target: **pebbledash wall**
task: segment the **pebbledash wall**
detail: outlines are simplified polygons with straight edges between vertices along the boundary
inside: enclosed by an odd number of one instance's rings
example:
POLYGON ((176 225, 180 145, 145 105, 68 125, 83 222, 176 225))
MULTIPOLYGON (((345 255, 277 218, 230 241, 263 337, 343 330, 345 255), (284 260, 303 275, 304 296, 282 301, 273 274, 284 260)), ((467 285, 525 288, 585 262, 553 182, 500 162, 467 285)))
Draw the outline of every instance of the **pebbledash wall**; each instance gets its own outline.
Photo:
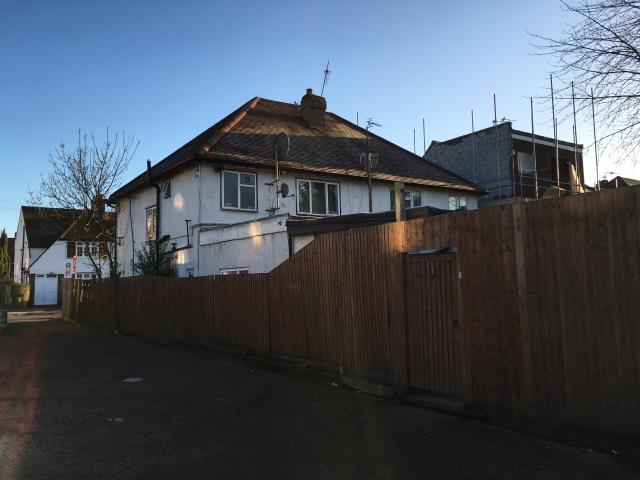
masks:
MULTIPOLYGON (((179 276, 218 275, 222 269, 248 269, 251 274, 269 272, 290 255, 289 241, 286 231, 286 216, 297 214, 296 198, 296 183, 298 179, 305 179, 335 182, 340 185, 340 214, 368 212, 368 191, 366 180, 311 173, 281 172, 281 181, 288 184, 292 196, 280 200, 280 209, 272 217, 267 210, 275 205, 275 187, 269 184, 274 181, 274 172, 247 168, 228 168, 228 170, 257 173, 257 209, 253 211, 241 211, 222 208, 222 171, 209 164, 201 164, 184 169, 170 178, 171 196, 160 198, 160 236, 169 235, 168 249, 175 248, 174 256, 179 276), (188 230, 186 220, 190 221, 188 230)), ((119 239, 118 256, 120 270, 124 276, 132 276, 131 260, 135 252, 143 247, 146 241, 146 209, 156 204, 156 190, 150 186, 118 201, 117 230, 119 239)), ((422 192, 422 205, 448 209, 450 196, 465 196, 468 210, 477 208, 477 193, 445 189, 408 186, 409 191, 422 192)), ((373 182, 373 208, 375 212, 389 211, 391 182, 373 182)), ((298 237, 293 242, 291 251, 295 252, 311 241, 314 237, 298 237)))

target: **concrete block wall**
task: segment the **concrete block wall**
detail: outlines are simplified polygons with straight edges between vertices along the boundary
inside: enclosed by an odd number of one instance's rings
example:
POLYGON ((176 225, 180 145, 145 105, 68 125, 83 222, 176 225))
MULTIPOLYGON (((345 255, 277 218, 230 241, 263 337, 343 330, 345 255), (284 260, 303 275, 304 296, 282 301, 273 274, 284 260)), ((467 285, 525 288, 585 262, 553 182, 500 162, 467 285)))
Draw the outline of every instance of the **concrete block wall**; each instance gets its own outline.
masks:
POLYGON ((434 145, 423 155, 426 159, 474 182, 489 191, 488 195, 481 200, 488 200, 502 196, 511 196, 512 190, 512 168, 511 159, 513 148, 511 125, 509 122, 498 125, 498 156, 500 164, 500 178, 498 178, 498 168, 496 160, 496 136, 494 128, 488 128, 475 133, 475 169, 473 159, 474 139, 470 134, 434 145))

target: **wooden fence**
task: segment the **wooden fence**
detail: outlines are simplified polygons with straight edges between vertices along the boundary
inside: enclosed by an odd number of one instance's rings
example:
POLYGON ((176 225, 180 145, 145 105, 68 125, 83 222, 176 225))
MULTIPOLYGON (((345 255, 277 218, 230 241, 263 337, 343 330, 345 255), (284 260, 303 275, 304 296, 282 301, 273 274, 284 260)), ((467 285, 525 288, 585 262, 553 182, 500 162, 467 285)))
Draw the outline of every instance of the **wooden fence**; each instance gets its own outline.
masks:
POLYGON ((410 344, 407 324, 412 316, 406 297, 415 278, 405 268, 406 252, 456 246, 457 286, 456 318, 441 320, 459 325, 456 348, 460 348, 459 381, 466 403, 499 418, 640 436, 640 197, 640 187, 635 187, 477 210, 322 235, 269 274, 181 279, 131 278, 64 284, 63 305, 68 314, 80 322, 167 341, 178 340, 199 344, 221 343, 248 346, 259 352, 280 353, 371 373, 389 381, 401 395, 415 384, 409 374, 410 344))

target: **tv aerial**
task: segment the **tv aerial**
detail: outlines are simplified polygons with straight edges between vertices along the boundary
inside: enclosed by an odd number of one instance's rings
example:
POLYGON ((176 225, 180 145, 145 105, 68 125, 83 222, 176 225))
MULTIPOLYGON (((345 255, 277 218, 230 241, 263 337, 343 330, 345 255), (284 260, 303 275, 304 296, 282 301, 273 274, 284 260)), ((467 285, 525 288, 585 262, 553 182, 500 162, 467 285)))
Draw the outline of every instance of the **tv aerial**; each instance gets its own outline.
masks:
POLYGON ((273 214, 280 209, 280 197, 285 198, 293 195, 289 195, 289 186, 285 183, 280 184, 280 178, 279 161, 288 159, 290 144, 290 139, 287 133, 281 131, 274 140, 273 145, 273 154, 275 162, 275 180, 265 184, 271 186, 275 185, 276 191, 275 205, 267 209, 269 213, 273 214))

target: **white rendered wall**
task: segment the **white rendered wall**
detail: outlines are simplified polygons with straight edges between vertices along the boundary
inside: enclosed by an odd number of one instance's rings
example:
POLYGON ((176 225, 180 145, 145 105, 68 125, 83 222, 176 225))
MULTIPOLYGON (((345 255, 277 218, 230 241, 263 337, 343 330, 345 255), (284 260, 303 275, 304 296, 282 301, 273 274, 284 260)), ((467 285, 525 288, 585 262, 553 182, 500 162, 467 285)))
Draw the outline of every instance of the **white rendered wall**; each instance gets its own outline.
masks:
MULTIPOLYGON (((228 170, 253 172, 257 174, 257 209, 253 211, 241 211, 222 208, 221 193, 221 170, 210 164, 202 164, 186 168, 171 178, 171 198, 160 198, 160 236, 169 235, 168 250, 174 242, 178 250, 175 254, 179 276, 185 276, 191 271, 195 276, 212 274, 214 269, 237 267, 218 267, 223 263, 230 263, 231 257, 225 257, 225 262, 212 263, 211 258, 215 249, 211 246, 206 254, 207 260, 203 260, 199 245, 206 243, 211 244, 211 240, 201 241, 200 231, 215 226, 236 224, 264 218, 269 215, 268 208, 276 205, 275 187, 267 185, 275 179, 273 171, 229 167, 228 170), (191 220, 190 248, 186 248, 186 219, 191 220)), ((125 197, 118 202, 117 226, 120 243, 118 250, 119 269, 125 277, 132 275, 130 265, 133 252, 143 247, 146 240, 146 208, 156 204, 155 188, 149 186, 138 191, 129 198, 125 197)), ((291 194, 297 195, 296 179, 304 179, 330 181, 340 184, 340 214, 368 212, 368 187, 365 179, 355 179, 317 174, 301 174, 281 171, 281 182, 288 184, 291 194)), ((422 191, 422 205, 448 210, 450 195, 465 196, 468 209, 478 208, 476 195, 440 189, 408 186, 409 191, 422 191)), ((392 187, 391 182, 373 182, 373 212, 389 211, 390 207, 389 192, 392 187)), ((297 196, 281 199, 278 214, 298 215, 296 201, 297 196)), ((288 239, 284 243, 288 256, 288 239)), ((296 245, 303 245, 304 240, 299 239, 296 245)), ((225 256, 230 249, 225 249, 225 256)), ((284 246, 278 252, 284 251, 284 246)))
MULTIPOLYGON (((31 266, 29 270, 31 274, 61 274, 69 278, 66 274, 66 264, 70 263, 72 267, 72 258, 67 258, 67 242, 58 240, 41 255, 31 266)), ((95 270, 88 257, 78 257, 77 268, 77 273, 89 273, 93 274, 95 270)), ((102 277, 105 278, 109 276, 109 267, 107 259, 102 259, 100 263, 102 263, 102 277)))
MULTIPOLYGON (((167 249, 172 249, 172 243, 176 243, 176 249, 187 246, 187 230, 185 220, 190 219, 192 227, 199 223, 198 167, 190 167, 171 177, 171 197, 165 198, 160 194, 160 236, 168 235, 172 238, 167 243, 167 249)), ((120 239, 118 250, 119 271, 125 276, 131 276, 131 260, 134 253, 145 246, 146 240, 146 208, 156 205, 156 191, 154 187, 150 186, 137 191, 131 198, 124 198, 118 201, 117 224, 117 235, 120 239)), ((189 240, 193 248, 180 250, 178 269, 180 276, 185 276, 191 267, 197 276, 197 243, 191 236, 189 240)))
POLYGON ((201 233, 200 260, 200 275, 218 275, 222 269, 248 269, 250 273, 268 273, 289 257, 288 235, 286 231, 286 214, 272 218, 222 227, 218 227, 201 233))

